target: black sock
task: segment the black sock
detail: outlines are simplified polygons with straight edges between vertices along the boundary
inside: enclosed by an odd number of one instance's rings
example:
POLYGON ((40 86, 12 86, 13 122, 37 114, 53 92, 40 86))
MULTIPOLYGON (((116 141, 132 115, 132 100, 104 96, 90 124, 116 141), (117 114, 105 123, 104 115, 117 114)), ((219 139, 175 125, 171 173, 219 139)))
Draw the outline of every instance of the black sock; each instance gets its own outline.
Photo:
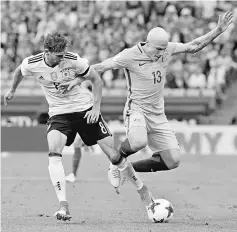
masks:
POLYGON ((54 156, 62 157, 62 154, 53 152, 49 152, 48 156, 51 157, 56 157, 54 156))
POLYGON ((132 154, 136 153, 136 151, 133 151, 131 148, 130 144, 128 140, 128 138, 126 138, 121 144, 118 150, 119 150, 119 152, 122 156, 126 158, 132 154))
POLYGON ((138 172, 153 172, 169 170, 169 169, 166 165, 161 156, 157 154, 152 154, 154 155, 150 158, 134 162, 132 162, 132 165, 135 171, 138 172))

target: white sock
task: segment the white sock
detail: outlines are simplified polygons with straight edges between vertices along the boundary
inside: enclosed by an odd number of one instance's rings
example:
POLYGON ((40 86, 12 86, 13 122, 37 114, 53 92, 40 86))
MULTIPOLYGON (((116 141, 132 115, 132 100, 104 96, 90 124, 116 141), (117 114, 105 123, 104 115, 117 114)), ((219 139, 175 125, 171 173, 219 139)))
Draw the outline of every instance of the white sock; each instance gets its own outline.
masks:
POLYGON ((119 169, 122 175, 126 176, 135 186, 138 189, 136 190, 140 190, 143 186, 143 183, 139 176, 135 171, 133 167, 130 162, 126 159, 123 159, 121 163, 116 166, 119 168, 119 169))
POLYGON ((118 164, 116 165, 120 171, 122 171, 127 168, 128 164, 128 162, 126 158, 122 158, 122 161, 118 164))
POLYGON ((58 198, 59 202, 62 201, 66 201, 66 183, 64 170, 62 162, 62 157, 58 157, 52 156, 54 157, 49 157, 49 164, 48 168, 51 180, 53 185, 55 189, 56 194, 58 198))

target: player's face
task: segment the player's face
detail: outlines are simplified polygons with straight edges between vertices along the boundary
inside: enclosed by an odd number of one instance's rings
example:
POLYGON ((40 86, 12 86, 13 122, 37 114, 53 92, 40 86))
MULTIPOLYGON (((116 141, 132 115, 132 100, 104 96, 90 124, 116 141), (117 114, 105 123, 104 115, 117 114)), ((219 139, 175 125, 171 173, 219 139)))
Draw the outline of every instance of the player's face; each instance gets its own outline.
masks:
POLYGON ((55 66, 59 64, 64 58, 64 56, 66 52, 64 51, 62 52, 49 52, 47 53, 48 57, 48 60, 52 66, 55 66))
POLYGON ((164 45, 164 47, 160 47, 156 46, 151 43, 149 43, 150 46, 149 47, 150 53, 152 57, 161 58, 159 57, 163 56, 166 48, 164 45))

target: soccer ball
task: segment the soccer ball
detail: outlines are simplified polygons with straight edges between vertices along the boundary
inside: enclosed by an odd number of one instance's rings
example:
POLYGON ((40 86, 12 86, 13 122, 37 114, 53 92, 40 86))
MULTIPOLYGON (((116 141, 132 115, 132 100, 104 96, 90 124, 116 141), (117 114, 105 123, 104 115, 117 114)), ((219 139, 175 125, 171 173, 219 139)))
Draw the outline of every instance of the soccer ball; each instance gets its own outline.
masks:
POLYGON ((167 222, 172 218, 174 210, 172 204, 168 201, 164 199, 155 199, 147 208, 148 213, 148 217, 152 222, 157 223, 167 222))

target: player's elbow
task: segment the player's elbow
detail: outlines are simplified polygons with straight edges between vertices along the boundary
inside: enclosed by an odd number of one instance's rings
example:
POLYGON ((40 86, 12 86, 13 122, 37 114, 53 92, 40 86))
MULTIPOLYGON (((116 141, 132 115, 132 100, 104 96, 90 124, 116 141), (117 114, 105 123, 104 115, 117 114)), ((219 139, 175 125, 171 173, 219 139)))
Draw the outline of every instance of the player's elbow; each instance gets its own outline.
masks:
POLYGON ((96 64, 91 66, 95 69, 95 71, 99 73, 99 74, 104 72, 105 70, 103 65, 99 64, 96 64))

